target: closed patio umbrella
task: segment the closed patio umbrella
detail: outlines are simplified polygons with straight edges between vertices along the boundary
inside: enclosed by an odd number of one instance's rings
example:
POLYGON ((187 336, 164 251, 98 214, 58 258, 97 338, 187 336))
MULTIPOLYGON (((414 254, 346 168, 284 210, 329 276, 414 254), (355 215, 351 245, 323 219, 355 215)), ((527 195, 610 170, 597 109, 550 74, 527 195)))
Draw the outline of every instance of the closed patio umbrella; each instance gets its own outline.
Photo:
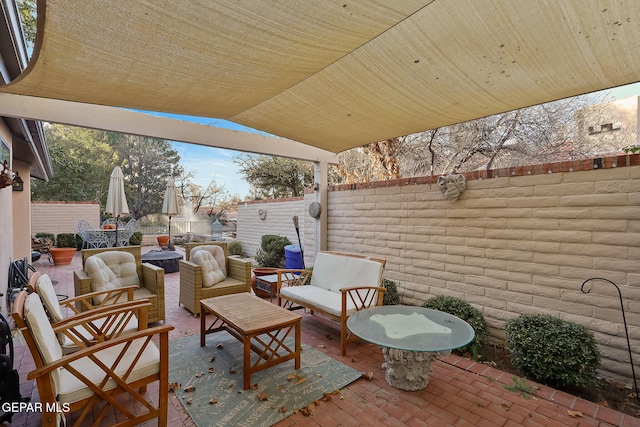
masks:
POLYGON ((116 219, 116 237, 115 241, 117 246, 118 236, 118 224, 120 215, 125 214, 129 214, 129 210, 124 189, 124 177, 120 167, 116 166, 111 173, 105 209, 105 213, 113 215, 116 219))
POLYGON ((172 216, 178 214, 178 197, 176 188, 175 183, 173 178, 169 178, 167 182, 167 186, 166 188, 163 202, 162 213, 169 215, 169 228, 168 232, 169 236, 169 241, 170 243, 171 227, 171 220, 172 216))

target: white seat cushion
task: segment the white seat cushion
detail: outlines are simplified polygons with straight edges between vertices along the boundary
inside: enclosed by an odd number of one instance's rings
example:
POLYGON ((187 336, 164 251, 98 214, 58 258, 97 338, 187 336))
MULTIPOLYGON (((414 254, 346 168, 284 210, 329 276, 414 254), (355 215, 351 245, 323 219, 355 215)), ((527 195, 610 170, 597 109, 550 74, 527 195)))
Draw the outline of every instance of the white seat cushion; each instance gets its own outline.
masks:
POLYGON ((200 250, 191 256, 192 261, 196 264, 202 266, 202 286, 206 288, 211 287, 217 283, 224 281, 225 275, 222 271, 218 263, 212 254, 206 250, 200 250))
MULTIPOLYGON (((90 396, 94 394, 87 386, 66 369, 60 369, 60 378, 59 399, 61 403, 73 403, 90 396)), ((150 342, 127 379, 127 384, 160 371, 159 361, 160 357, 159 350, 154 343, 150 342)), ((89 358, 83 358, 70 363, 73 368, 77 369, 92 382, 98 384, 104 377, 104 371, 89 358)), ((115 371, 117 376, 122 376, 132 363, 145 339, 141 338, 134 341, 126 352, 124 358, 119 362, 115 371)), ((125 344, 120 345, 95 353, 96 358, 110 368, 125 344)), ((106 391, 115 388, 115 382, 111 378, 102 389, 106 391)))
MULTIPOLYGON (((85 270, 91 279, 91 287, 93 292, 111 290, 132 285, 139 286, 139 279, 137 273, 137 267, 134 255, 130 253, 122 251, 109 251, 93 255, 85 261, 85 270)), ((95 303, 100 303, 104 299, 104 295, 96 298, 95 303)))
MULTIPOLYGON (((335 292, 320 288, 316 286, 304 285, 305 286, 282 287, 280 293, 281 297, 288 299, 289 298, 302 305, 310 305, 315 306, 334 316, 340 316, 342 309, 342 296, 341 292, 335 292)), ((357 309, 351 298, 347 297, 347 316, 355 313, 357 309)), ((375 299, 368 306, 374 306, 378 299, 375 299)))
POLYGON ((218 264, 220 269, 223 273, 225 277, 227 276, 226 265, 226 261, 223 248, 219 246, 215 245, 201 245, 193 248, 190 253, 190 260, 193 261, 193 256, 197 251, 204 250, 210 252, 213 256, 218 264))

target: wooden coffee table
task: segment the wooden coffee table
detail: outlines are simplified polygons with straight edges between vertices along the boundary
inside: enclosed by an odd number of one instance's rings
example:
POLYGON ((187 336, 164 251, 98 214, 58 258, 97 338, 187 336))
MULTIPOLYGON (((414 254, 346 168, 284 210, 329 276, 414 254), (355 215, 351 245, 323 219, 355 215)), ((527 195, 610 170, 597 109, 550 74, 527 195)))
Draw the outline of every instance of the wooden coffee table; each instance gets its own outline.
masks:
POLYGON ((241 293, 210 298, 201 300, 201 331, 200 344, 203 348, 206 344, 205 339, 207 334, 225 330, 237 339, 243 343, 244 389, 250 389, 250 375, 291 359, 295 359, 295 369, 300 369, 300 347, 301 335, 300 326, 301 316, 278 306, 267 302, 248 293, 241 293), (295 340, 294 348, 285 343, 285 339, 292 334, 294 330, 295 340), (207 328, 206 317, 211 313, 216 319, 207 328), (251 350, 258 355, 257 360, 251 363, 251 350))

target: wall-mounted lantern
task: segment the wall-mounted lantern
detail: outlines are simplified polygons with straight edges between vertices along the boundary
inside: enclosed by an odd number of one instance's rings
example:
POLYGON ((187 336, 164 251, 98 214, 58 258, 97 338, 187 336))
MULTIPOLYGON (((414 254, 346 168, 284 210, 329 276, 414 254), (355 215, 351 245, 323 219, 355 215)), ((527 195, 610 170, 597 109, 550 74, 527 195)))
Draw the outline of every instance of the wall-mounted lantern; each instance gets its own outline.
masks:
POLYGON ((15 175, 15 176, 12 183, 12 187, 13 191, 23 191, 24 187, 24 182, 19 176, 18 172, 16 170, 15 175))

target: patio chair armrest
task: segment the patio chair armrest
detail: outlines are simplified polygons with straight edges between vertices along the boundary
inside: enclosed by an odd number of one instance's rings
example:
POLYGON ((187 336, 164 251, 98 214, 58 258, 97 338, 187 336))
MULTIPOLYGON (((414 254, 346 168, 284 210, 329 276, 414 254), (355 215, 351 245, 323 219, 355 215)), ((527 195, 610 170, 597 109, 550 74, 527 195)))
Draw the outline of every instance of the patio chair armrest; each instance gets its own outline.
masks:
POLYGON ((282 287, 284 281, 288 287, 297 286, 301 286, 309 284, 312 272, 306 269, 278 269, 276 272, 278 276, 278 280, 277 285, 276 292, 278 295, 282 287))
POLYGON ((105 291, 90 292, 85 294, 76 294, 77 296, 60 302, 60 306, 67 308, 77 314, 84 311, 94 309, 103 305, 101 304, 94 304, 92 298, 98 296, 105 296, 104 300, 108 300, 115 297, 115 302, 118 303, 129 301, 133 301, 133 292, 137 287, 133 285, 131 286, 105 291))
POLYGON ((141 268, 142 273, 141 282, 140 286, 148 289, 153 293, 159 295, 161 287, 164 294, 164 269, 149 263, 142 263, 141 268))
MULTIPOLYGON (((202 284, 202 267, 190 261, 180 260, 180 276, 181 298, 182 298, 183 291, 190 290, 184 294, 193 294, 194 300, 196 302, 200 301, 203 295, 202 284)), ((191 302, 191 298, 189 298, 189 302, 191 302)))
POLYGON ((227 258, 228 262, 228 267, 227 276, 244 282, 249 284, 250 287, 252 269, 252 264, 250 260, 245 260, 237 258, 227 258))
POLYGON ((342 316, 346 316, 347 310, 347 303, 349 300, 353 302, 358 311, 373 306, 378 306, 382 305, 384 294, 387 288, 375 286, 359 286, 357 287, 346 287, 340 289, 342 296, 342 311, 341 309, 342 316))
POLYGON ((130 325, 131 320, 137 319, 137 330, 147 329, 147 313, 151 303, 146 299, 108 305, 73 315, 51 325, 56 333, 65 335, 79 348, 89 347, 103 341, 115 339, 124 333, 131 333, 133 330, 130 325))
POLYGON ((57 360, 51 363, 36 369, 28 373, 27 379, 33 380, 39 377, 48 375, 56 369, 65 367, 74 361, 87 357, 92 357, 96 353, 106 349, 139 339, 151 339, 157 335, 160 343, 159 349, 161 357, 164 355, 168 356, 168 334, 175 328, 171 325, 162 325, 122 335, 116 338, 98 343, 89 347, 83 348, 77 351, 64 356, 57 360))

